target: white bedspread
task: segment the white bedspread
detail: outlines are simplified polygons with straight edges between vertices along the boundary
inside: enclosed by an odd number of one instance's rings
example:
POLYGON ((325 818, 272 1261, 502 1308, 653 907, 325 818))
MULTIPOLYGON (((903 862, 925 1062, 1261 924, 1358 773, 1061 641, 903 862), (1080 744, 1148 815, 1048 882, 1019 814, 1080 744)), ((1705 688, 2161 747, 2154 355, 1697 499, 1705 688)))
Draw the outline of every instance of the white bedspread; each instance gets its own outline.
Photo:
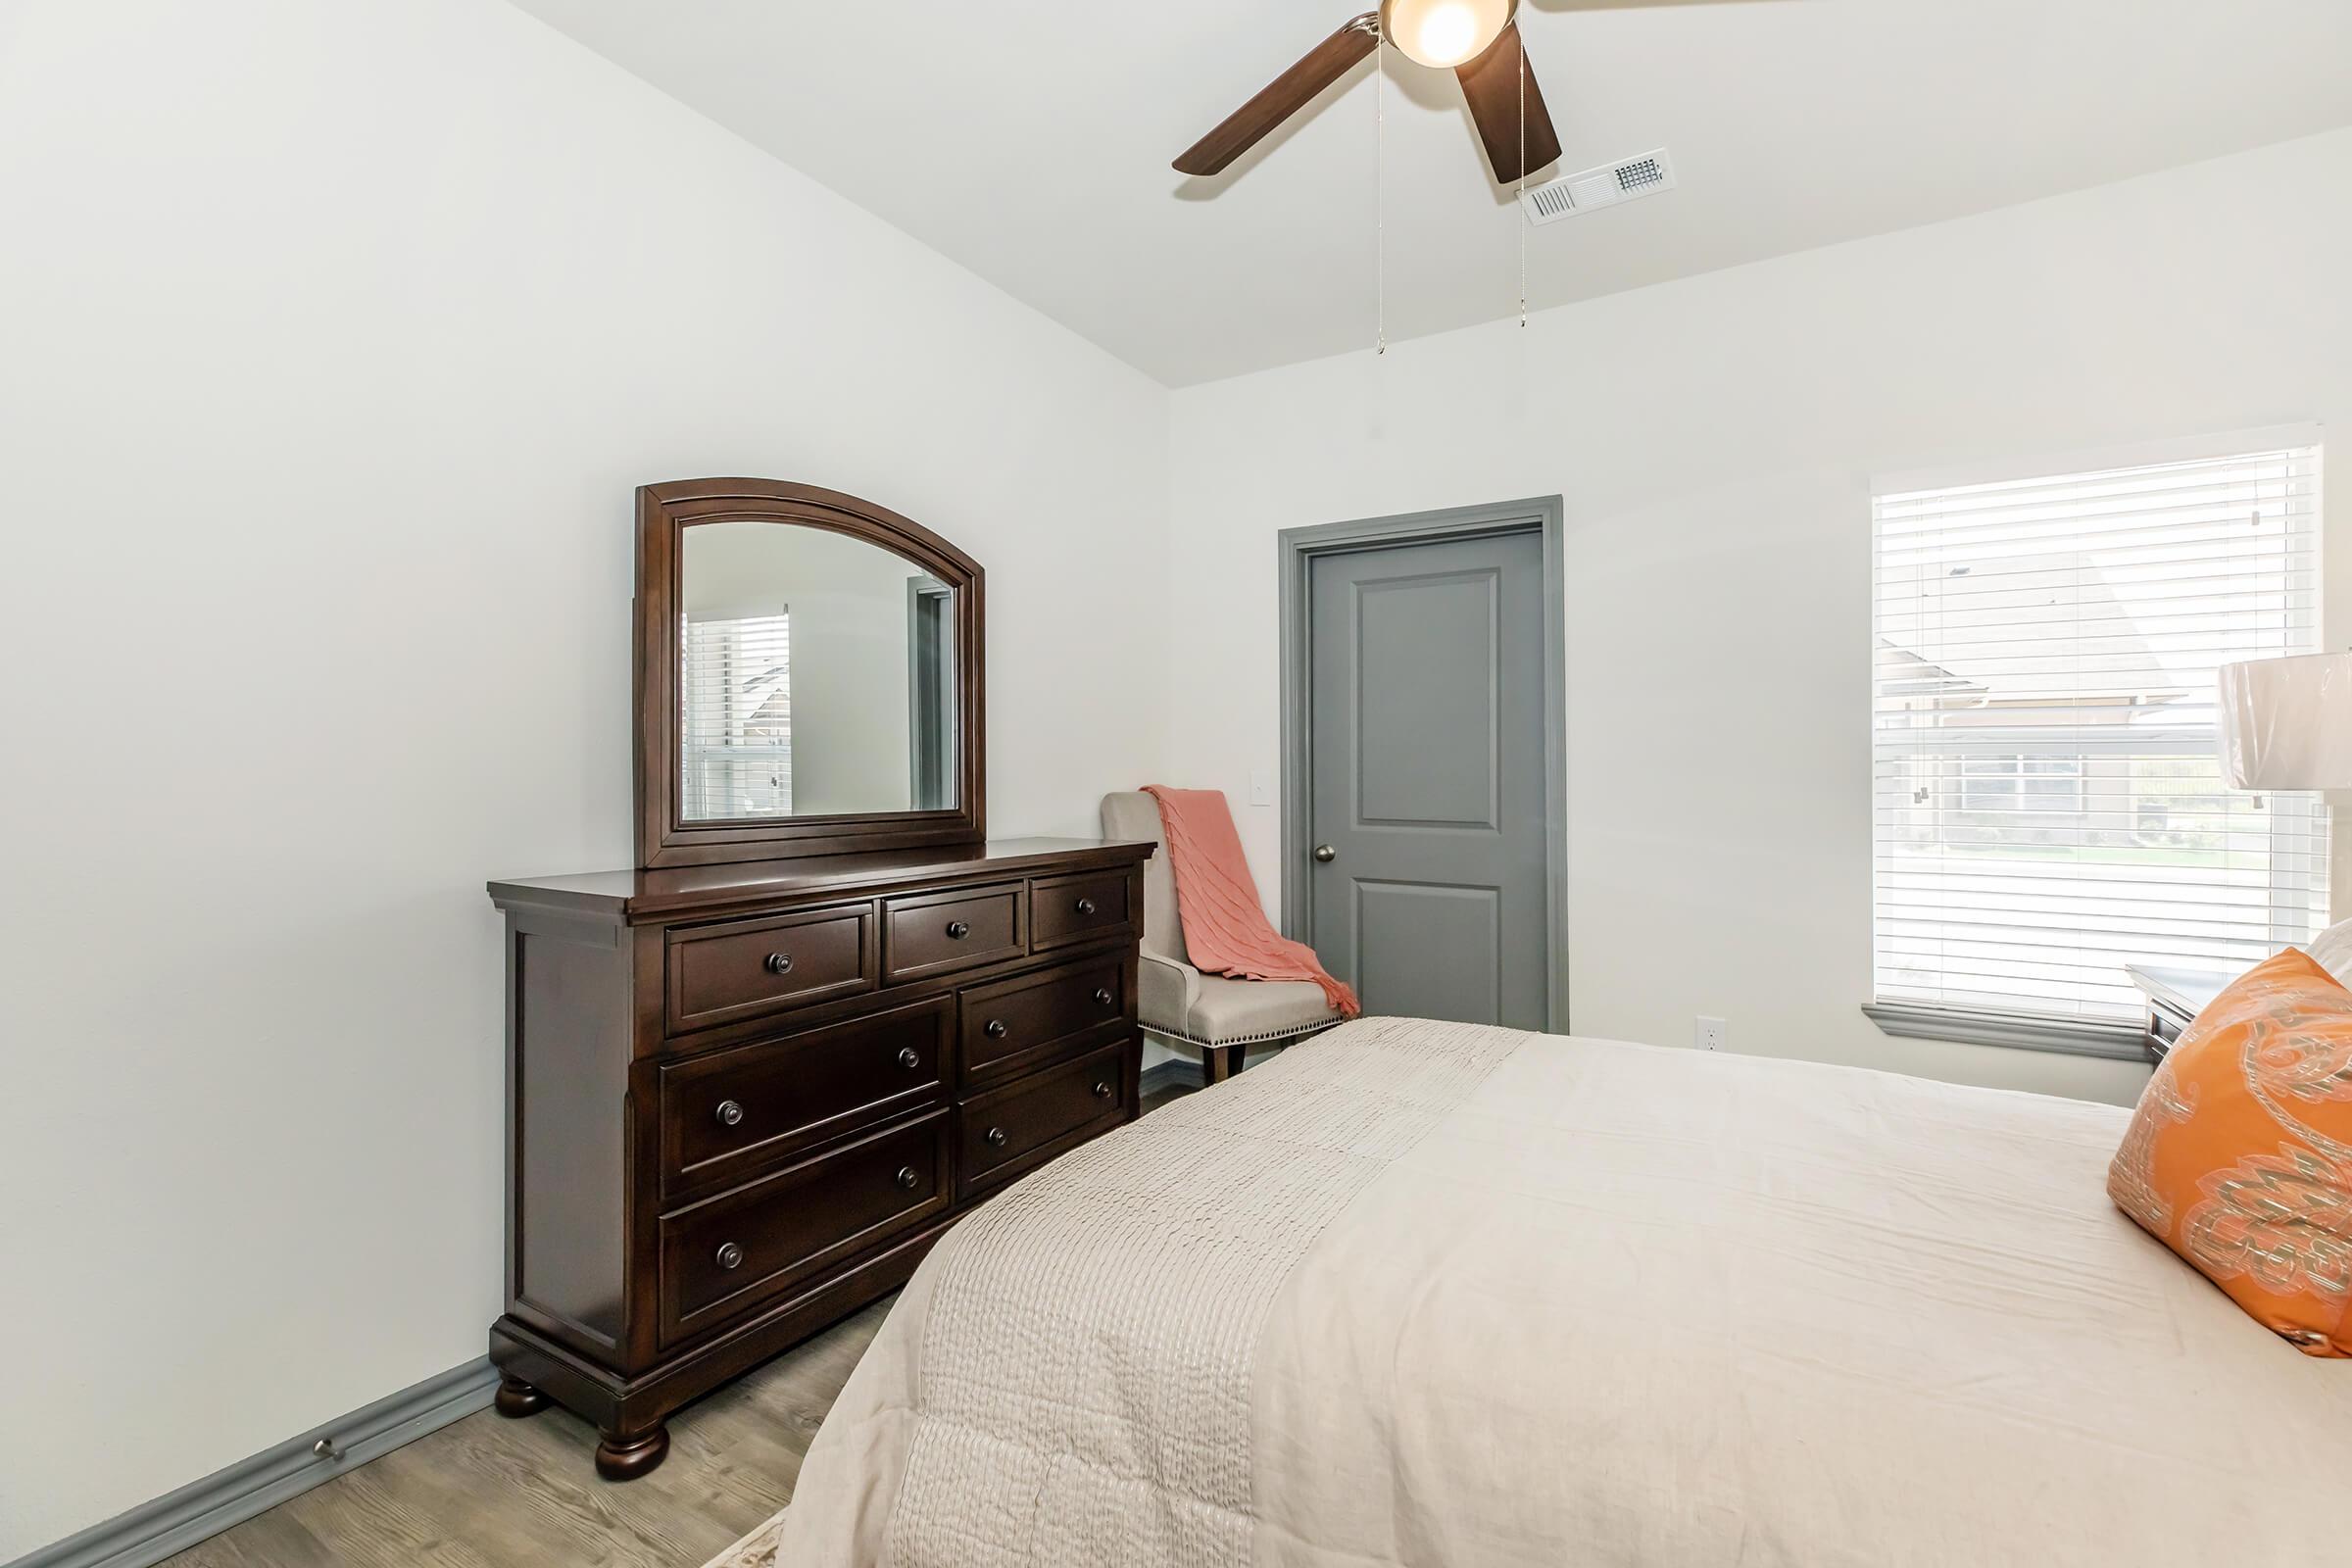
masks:
POLYGON ((2297 1354, 2111 1207, 2102 1184, 2128 1114, 2116 1108, 1809 1064, 1399 1020, 1360 1020, 1154 1114, 1036 1173, 952 1232, 910 1284, 809 1451, 783 1537, 784 1567, 1162 1564, 1334 1568, 1496 1564, 1684 1568, 1688 1565, 2262 1565, 2352 1562, 2352 1365, 2297 1354))

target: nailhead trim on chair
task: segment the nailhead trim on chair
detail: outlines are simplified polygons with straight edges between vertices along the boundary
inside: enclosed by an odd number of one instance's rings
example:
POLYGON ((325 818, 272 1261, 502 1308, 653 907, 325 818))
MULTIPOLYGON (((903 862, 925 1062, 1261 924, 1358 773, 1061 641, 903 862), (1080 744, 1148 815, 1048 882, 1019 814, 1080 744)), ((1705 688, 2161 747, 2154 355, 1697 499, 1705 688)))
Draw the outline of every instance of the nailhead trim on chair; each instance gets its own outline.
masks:
POLYGON ((1338 1026, 1338 1021, 1313 1023, 1300 1028, 1279 1030, 1222 1040, 1205 1040, 1177 1031, 1146 1023, 1139 1026, 1145 1034, 1204 1049, 1222 1049, 1259 1044, 1275 1041, 1294 1041, 1303 1039, 1338 1026))

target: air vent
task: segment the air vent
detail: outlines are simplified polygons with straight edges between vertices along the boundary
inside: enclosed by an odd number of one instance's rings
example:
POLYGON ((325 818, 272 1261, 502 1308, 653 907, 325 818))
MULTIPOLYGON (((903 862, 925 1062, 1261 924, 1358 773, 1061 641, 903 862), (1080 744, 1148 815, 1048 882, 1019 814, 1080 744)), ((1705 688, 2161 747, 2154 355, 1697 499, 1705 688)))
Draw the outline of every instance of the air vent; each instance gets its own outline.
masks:
POLYGON ((1528 190, 1523 197, 1534 222, 1542 222, 1571 215, 1576 209, 1566 181, 1553 181, 1528 190))
POLYGON ((1669 155, 1662 149, 1650 153, 1550 180, 1526 190, 1521 198, 1530 224, 1543 225, 1599 208, 1622 204, 1675 188, 1676 178, 1669 155))
POLYGON ((1645 193, 1648 188, 1665 184, 1666 175, 1658 157, 1646 157, 1631 163, 1616 166, 1613 172, 1616 183, 1621 193, 1635 195, 1645 193))

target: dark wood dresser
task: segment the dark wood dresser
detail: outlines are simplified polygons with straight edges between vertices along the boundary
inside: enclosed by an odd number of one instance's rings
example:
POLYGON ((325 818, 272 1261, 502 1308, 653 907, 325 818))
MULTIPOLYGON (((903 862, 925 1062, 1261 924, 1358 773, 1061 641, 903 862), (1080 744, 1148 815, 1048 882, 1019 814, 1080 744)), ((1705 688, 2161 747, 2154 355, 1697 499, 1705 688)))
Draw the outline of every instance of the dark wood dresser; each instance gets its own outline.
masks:
POLYGON ((961 1212, 1021 1174, 1136 1115, 1141 1044, 1136 994, 1145 844, 1028 840, 490 883, 507 922, 510 1112, 508 1307, 490 1334, 505 1414, 528 1415, 553 1398, 599 1425, 598 1469, 616 1480, 651 1470, 667 1448, 665 1418, 685 1403, 905 1282, 928 1248, 961 1212))

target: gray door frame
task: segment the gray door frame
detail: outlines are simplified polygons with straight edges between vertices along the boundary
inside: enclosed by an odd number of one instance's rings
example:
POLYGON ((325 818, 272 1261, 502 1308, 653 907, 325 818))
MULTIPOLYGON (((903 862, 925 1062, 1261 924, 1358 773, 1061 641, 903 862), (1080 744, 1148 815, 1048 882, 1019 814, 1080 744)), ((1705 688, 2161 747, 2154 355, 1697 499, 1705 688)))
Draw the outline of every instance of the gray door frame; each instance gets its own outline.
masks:
POLYGON ((956 804, 944 798, 954 789, 957 765, 953 737, 943 737, 943 730, 955 730, 955 673, 952 666, 954 589, 926 573, 908 577, 906 600, 910 790, 909 807, 915 810, 950 808, 956 804))
POLYGON ((1304 867, 1311 841, 1312 765, 1309 569, 1314 557, 1396 548, 1432 542, 1533 532, 1541 534, 1544 628, 1544 772, 1547 933, 1546 1028, 1560 1034, 1569 1028, 1567 869, 1565 580, 1563 555, 1564 502, 1556 496, 1286 529, 1279 536, 1282 779, 1281 789, 1282 924, 1287 936, 1313 944, 1312 891, 1304 867))

